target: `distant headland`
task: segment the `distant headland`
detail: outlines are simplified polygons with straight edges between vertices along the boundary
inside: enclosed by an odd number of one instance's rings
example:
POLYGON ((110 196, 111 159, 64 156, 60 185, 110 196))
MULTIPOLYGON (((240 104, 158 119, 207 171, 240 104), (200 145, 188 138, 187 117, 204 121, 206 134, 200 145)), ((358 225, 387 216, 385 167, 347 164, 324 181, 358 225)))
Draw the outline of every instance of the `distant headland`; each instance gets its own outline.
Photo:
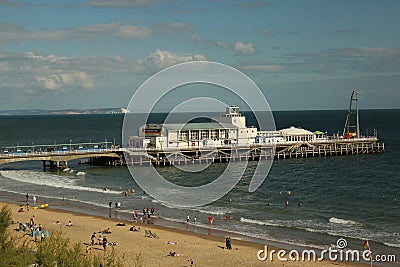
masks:
POLYGON ((4 116, 9 115, 65 115, 88 114, 121 114, 130 113, 128 112, 130 111, 125 108, 119 107, 121 108, 108 108, 86 109, 68 109, 56 110, 36 109, 14 110, 0 110, 0 115, 4 116))

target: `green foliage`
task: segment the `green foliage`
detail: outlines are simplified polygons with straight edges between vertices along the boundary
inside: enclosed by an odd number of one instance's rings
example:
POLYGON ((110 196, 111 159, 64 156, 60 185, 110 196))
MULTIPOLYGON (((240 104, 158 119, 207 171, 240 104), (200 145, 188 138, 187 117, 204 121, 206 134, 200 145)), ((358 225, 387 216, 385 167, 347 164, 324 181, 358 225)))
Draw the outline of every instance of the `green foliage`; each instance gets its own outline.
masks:
POLYGON ((0 211, 0 234, 6 233, 6 230, 11 224, 12 223, 11 212, 10 208, 6 205, 2 207, 0 211))
POLYGON ((31 252, 28 247, 27 242, 21 242, 17 247, 16 245, 17 239, 11 238, 6 229, 11 226, 12 222, 11 215, 11 209, 7 206, 3 206, 0 211, 0 266, 27 266, 33 262, 34 262, 34 253, 31 252))
MULTIPOLYGON (((3 206, 0 211, 0 266, 8 266, 12 267, 27 266, 34 264, 38 266, 51 267, 96 267, 100 266, 105 267, 118 267, 123 266, 122 259, 116 255, 114 248, 109 249, 106 253, 87 255, 83 252, 83 246, 80 244, 71 244, 69 239, 63 237, 61 232, 53 232, 51 236, 45 238, 43 242, 37 244, 37 251, 31 250, 28 245, 29 240, 24 240, 25 234, 20 237, 19 240, 11 238, 6 229, 12 225, 11 212, 9 206, 3 206)), ((143 266, 134 264, 134 266, 143 266)))
POLYGON ((137 253, 133 262, 133 266, 136 267, 142 267, 144 264, 144 257, 142 253, 138 253, 138 255, 137 253))
POLYGON ((36 256, 38 266, 51 267, 55 266, 66 267, 80 267, 91 266, 89 259, 82 255, 81 245, 77 244, 71 247, 69 239, 63 238, 61 232, 55 232, 49 237, 45 238, 44 242, 38 244, 36 256))
POLYGON ((122 259, 117 256, 115 250, 113 246, 110 250, 103 254, 105 255, 97 255, 93 256, 93 262, 92 260, 93 266, 112 267, 121 267, 123 266, 122 259))

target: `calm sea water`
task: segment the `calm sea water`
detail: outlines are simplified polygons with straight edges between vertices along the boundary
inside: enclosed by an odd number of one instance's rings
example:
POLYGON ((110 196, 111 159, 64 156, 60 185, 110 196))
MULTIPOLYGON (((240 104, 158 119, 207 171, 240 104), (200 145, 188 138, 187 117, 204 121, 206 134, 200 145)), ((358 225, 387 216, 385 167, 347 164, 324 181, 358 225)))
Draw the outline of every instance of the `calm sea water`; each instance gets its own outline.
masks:
MULTIPOLYGON (((335 243, 338 238, 347 238, 348 248, 363 250, 363 239, 370 239, 370 247, 377 253, 396 254, 400 260, 400 164, 400 126, 398 122, 400 110, 360 110, 360 116, 362 132, 378 130, 378 134, 386 149, 383 154, 275 160, 266 180, 256 192, 250 194, 247 189, 255 163, 251 163, 244 176, 233 190, 221 199, 204 207, 189 209, 179 209, 165 206, 143 193, 131 177, 126 167, 97 167, 70 162, 71 172, 42 170, 42 162, 29 162, 0 165, 0 200, 24 201, 25 194, 36 195, 39 200, 48 202, 51 206, 93 214, 131 219, 131 213, 135 208, 154 207, 159 218, 155 223, 184 228, 186 215, 197 218, 197 227, 189 226, 189 231, 202 231, 201 225, 206 228, 208 214, 212 214, 216 220, 212 231, 218 229, 258 239, 261 243, 281 242, 287 244, 326 248, 335 243), (108 201, 122 202, 122 211, 108 213, 108 201), (125 199, 123 192, 128 188, 136 188, 136 193, 125 199), (224 216, 232 216, 234 220, 218 220, 224 216), (77 176, 77 171, 84 171, 87 175, 77 176), (289 207, 285 207, 285 199, 289 199, 289 207), (289 190, 293 193, 289 197, 285 192, 289 190), (104 187, 110 188, 108 192, 103 192, 104 187)), ((121 143, 122 115, 68 115, 64 116, 0 116, 0 146, 65 143, 107 141, 121 143)), ((277 129, 294 125, 308 129, 326 131, 330 134, 342 132, 346 111, 290 111, 274 113, 277 129)), ((183 175, 172 167, 159 168, 160 172, 172 181, 190 184, 208 181, 213 173, 217 174, 224 170, 225 164, 211 164, 206 174, 183 175)), ((248 124, 253 124, 250 117, 248 124)))

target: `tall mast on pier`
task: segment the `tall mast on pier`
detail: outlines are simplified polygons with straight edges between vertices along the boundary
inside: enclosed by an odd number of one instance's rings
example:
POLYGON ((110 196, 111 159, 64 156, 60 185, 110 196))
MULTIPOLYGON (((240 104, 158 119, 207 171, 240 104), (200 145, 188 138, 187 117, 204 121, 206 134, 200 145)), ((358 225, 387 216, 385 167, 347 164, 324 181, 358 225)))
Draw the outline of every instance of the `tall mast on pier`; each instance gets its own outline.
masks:
POLYGON ((347 136, 348 137, 352 136, 357 138, 360 137, 359 119, 358 100, 358 93, 357 91, 353 91, 351 96, 350 103, 347 115, 346 121, 343 132, 343 137, 347 136), (355 110, 353 110, 353 102, 355 102, 355 110), (354 113, 355 115, 355 122, 354 119, 354 113))

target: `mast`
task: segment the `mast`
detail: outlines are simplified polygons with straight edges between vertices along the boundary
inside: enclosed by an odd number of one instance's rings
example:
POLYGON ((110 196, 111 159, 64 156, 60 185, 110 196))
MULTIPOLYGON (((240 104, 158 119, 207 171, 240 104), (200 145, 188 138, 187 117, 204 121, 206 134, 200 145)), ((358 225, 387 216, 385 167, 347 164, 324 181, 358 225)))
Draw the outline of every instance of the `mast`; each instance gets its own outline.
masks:
POLYGON ((351 96, 349 108, 347 114, 346 120, 343 132, 343 137, 354 137, 359 138, 360 136, 359 120, 358 99, 358 93, 357 91, 353 91, 351 96), (355 102, 355 110, 353 110, 353 102, 355 102), (355 122, 354 119, 354 113, 355 115, 355 122))

